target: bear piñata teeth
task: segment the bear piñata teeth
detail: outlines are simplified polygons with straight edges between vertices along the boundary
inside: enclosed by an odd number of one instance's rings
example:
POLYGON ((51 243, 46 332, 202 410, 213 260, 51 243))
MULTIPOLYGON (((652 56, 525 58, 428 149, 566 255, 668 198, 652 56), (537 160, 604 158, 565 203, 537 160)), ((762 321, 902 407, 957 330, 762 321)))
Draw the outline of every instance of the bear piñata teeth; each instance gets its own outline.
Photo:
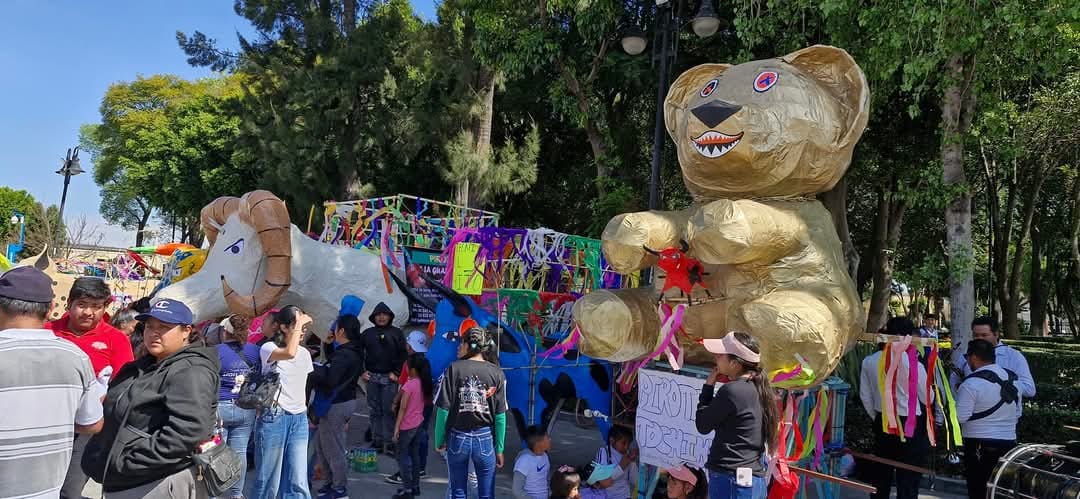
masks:
POLYGON ((707 131, 697 138, 693 140, 693 145, 700 154, 708 158, 717 158, 724 155, 736 146, 741 140, 743 134, 733 135, 728 135, 714 131, 707 131))

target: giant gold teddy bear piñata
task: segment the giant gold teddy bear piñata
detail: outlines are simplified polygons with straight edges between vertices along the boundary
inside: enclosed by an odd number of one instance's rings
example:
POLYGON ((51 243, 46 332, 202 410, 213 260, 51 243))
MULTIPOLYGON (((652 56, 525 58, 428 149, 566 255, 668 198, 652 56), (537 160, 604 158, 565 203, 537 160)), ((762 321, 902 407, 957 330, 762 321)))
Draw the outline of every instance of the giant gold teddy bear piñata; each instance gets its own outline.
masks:
POLYGON ((686 256, 702 261, 704 274, 689 296, 675 288, 661 294, 665 274, 658 272, 653 288, 596 291, 585 296, 574 307, 574 318, 582 334, 579 347, 586 355, 616 361, 639 359, 661 348, 662 311, 657 302, 689 304, 682 313, 680 340, 688 364, 709 364, 712 358, 695 340, 721 337, 733 330, 747 331, 761 342, 763 367, 788 386, 808 386, 822 382, 865 326, 865 315, 846 266, 831 215, 814 196, 832 188, 844 174, 869 116, 869 91, 864 74, 846 50, 825 46, 814 46, 774 59, 748 62, 740 65, 704 64, 686 71, 672 84, 664 109, 666 127, 675 144, 685 184, 696 202, 687 210, 672 212, 653 211, 623 214, 610 221, 602 235, 604 252, 615 270, 625 274, 655 266, 659 249, 687 248, 686 256))

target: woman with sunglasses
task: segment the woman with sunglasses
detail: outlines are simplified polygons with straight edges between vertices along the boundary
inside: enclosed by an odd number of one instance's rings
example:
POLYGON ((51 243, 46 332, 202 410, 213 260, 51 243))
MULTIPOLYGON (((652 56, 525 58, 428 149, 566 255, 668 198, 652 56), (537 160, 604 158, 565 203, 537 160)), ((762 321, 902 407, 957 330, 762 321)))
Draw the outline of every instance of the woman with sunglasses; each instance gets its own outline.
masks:
POLYGON ((272 408, 260 410, 256 423, 255 479, 251 497, 260 498, 277 497, 307 499, 311 497, 308 485, 307 469, 309 427, 307 413, 306 381, 309 373, 313 372, 313 363, 309 352, 299 345, 312 319, 296 306, 286 306, 271 316, 269 323, 263 327, 264 335, 271 339, 260 347, 261 368, 263 373, 278 372, 281 389, 272 408))

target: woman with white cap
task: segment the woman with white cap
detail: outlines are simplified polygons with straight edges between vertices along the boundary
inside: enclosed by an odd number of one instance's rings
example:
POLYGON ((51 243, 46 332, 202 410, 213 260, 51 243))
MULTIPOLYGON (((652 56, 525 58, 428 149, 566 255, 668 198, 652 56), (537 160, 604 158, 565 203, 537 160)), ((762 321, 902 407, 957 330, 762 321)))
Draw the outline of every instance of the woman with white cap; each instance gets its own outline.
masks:
POLYGON ((664 470, 668 475, 667 486, 666 490, 668 499, 706 499, 708 491, 708 483, 704 471, 700 469, 688 467, 684 463, 675 467, 664 470))
POLYGON ((715 355, 716 364, 703 387, 696 415, 696 427, 701 434, 715 432, 706 465, 709 473, 709 498, 714 499, 766 499, 766 471, 762 458, 768 449, 776 449, 779 419, 775 395, 760 365, 760 348, 755 338, 744 332, 731 332, 722 338, 704 340, 704 347, 715 355), (715 385, 719 376, 724 376, 727 381, 717 389, 715 385))

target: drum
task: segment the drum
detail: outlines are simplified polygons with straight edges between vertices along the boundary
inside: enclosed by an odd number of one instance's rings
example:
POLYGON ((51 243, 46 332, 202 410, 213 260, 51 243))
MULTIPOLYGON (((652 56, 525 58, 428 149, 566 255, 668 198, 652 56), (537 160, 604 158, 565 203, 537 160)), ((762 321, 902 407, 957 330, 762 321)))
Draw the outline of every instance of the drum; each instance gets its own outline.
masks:
POLYGON ((989 498, 1026 499, 1080 499, 1080 459, 1072 456, 1064 446, 1055 445, 1030 444, 1017 447, 1001 458, 990 477, 987 490, 989 498))

